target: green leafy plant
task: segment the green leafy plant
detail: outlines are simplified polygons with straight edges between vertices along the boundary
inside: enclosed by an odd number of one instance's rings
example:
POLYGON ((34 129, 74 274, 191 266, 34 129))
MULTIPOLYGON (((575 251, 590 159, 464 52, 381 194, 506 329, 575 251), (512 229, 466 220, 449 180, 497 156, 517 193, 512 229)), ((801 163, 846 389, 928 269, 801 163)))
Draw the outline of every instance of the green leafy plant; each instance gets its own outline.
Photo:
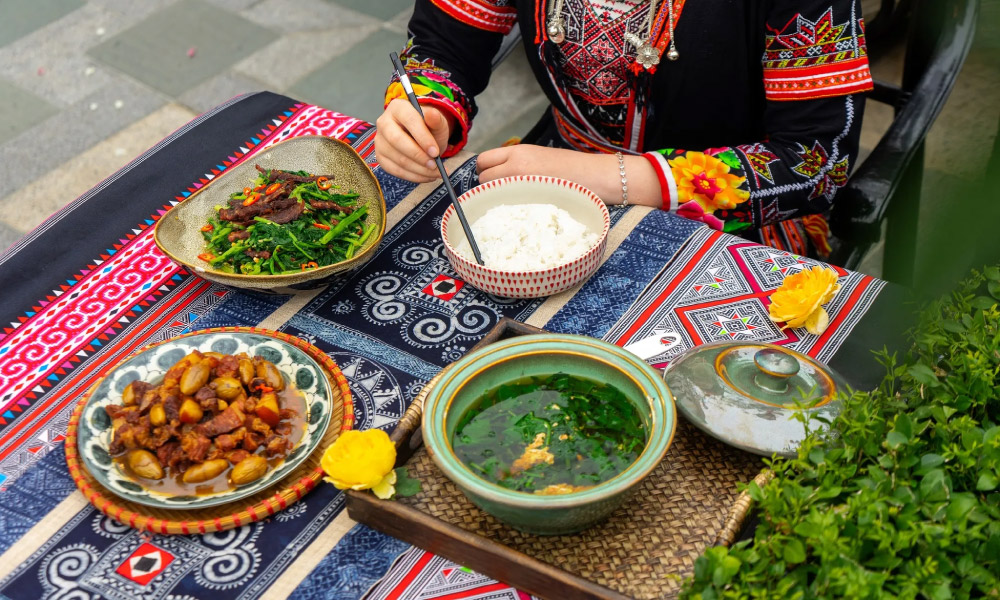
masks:
POLYGON ((879 356, 889 373, 877 390, 847 397, 841 414, 831 425, 832 435, 809 434, 795 458, 767 461, 776 477, 763 487, 752 483, 746 487, 760 521, 752 541, 708 549, 695 563, 694 576, 685 582, 682 598, 710 600, 720 598, 951 598, 1000 597, 1000 320, 1000 269, 992 267, 974 273, 949 297, 932 302, 920 314, 910 336, 914 344, 905 358, 879 356))

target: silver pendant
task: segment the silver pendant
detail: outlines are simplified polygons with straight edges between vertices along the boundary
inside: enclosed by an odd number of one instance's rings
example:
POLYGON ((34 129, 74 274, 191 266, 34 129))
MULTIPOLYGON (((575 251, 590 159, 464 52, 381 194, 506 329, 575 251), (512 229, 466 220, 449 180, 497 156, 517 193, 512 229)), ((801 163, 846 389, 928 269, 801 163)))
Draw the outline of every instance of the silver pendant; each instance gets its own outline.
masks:
POLYGON ((659 64, 660 58, 658 50, 653 46, 644 41, 637 51, 636 62, 643 66, 647 70, 654 66, 659 64))
POLYGON ((547 30, 548 38, 555 43, 558 44, 562 43, 565 39, 565 30, 561 19, 554 18, 547 24, 547 30))
POLYGON ((669 61, 675 61, 679 59, 679 52, 674 48, 672 46, 666 55, 669 61))
POLYGON ((636 57, 635 61, 647 70, 654 66, 659 64, 660 58, 658 50, 646 40, 640 38, 634 34, 629 32, 624 35, 625 40, 636 48, 636 57))

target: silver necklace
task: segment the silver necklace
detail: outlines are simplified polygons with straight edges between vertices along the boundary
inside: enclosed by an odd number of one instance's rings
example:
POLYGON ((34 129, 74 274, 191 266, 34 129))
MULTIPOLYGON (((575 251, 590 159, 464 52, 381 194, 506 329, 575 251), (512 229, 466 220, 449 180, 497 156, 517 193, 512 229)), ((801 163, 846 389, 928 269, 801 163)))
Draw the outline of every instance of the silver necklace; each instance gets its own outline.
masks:
MULTIPOLYGON (((658 64, 660 59, 659 50, 649 42, 652 36, 653 18, 657 11, 657 0, 652 0, 646 22, 646 35, 644 39, 631 32, 624 33, 624 39, 636 48, 636 62, 644 68, 649 69, 658 64)), ((549 39, 557 44, 562 43, 565 39, 565 26, 562 14, 564 0, 555 0, 554 6, 550 4, 548 14, 548 20, 546 29, 549 39)), ((670 47, 666 55, 668 60, 675 61, 679 59, 679 53, 676 49, 674 36, 673 0, 666 0, 668 7, 668 26, 670 41, 670 47)))

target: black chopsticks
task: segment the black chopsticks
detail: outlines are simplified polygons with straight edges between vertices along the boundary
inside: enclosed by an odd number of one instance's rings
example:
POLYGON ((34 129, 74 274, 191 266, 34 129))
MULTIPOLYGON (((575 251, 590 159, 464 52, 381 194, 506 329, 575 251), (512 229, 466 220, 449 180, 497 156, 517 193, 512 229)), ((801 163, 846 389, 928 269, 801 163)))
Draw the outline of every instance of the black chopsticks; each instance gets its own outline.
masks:
MULTIPOLYGON (((478 264, 483 265, 484 263, 468 222, 462 209, 440 156, 440 152, 434 159, 452 203, 466 235, 473 253, 478 264)), ((414 93, 405 69, 396 52, 390 52, 390 58, 393 64, 396 75, 398 76, 411 104, 423 118, 423 112, 414 93)))

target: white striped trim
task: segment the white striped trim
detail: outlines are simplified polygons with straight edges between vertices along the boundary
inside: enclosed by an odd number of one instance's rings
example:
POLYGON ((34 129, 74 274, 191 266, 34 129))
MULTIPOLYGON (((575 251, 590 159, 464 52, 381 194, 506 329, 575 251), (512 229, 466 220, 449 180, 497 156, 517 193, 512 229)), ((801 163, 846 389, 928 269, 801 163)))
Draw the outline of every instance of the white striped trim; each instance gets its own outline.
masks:
MULTIPOLYGON (((844 70, 825 73, 818 75, 816 74, 798 77, 785 77, 769 74, 764 77, 768 81, 795 81, 818 80, 849 74, 869 71, 869 66, 863 65, 844 70)), ((775 69, 772 71, 786 71, 791 69, 775 69)))
POLYGON ((668 189, 663 191, 667 193, 669 198, 669 211, 676 211, 679 206, 678 193, 675 179, 672 173, 672 170, 663 154, 659 152, 647 152, 645 156, 650 156, 654 158, 667 184, 668 189))

